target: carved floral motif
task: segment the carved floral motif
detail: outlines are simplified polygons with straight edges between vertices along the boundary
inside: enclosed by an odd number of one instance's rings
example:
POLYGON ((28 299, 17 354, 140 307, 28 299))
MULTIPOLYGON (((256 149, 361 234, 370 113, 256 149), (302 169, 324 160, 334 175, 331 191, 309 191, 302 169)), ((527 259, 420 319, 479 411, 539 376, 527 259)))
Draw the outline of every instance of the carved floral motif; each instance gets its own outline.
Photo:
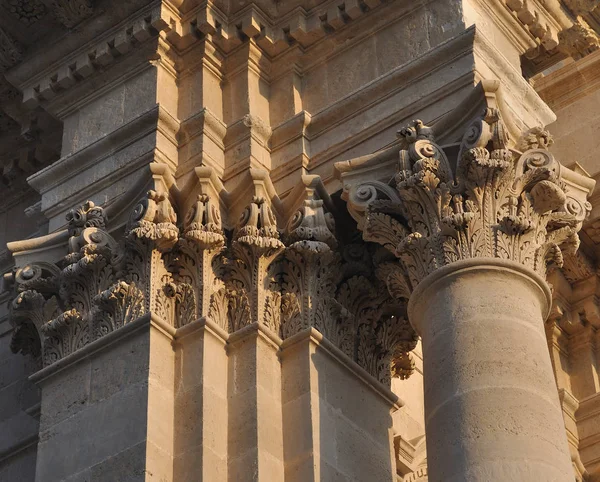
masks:
POLYGON ((393 290, 403 292, 403 298, 425 277, 440 267, 462 259, 490 257, 516 261, 545 276, 548 264, 563 265, 563 250, 574 251, 578 245, 577 231, 591 206, 567 198, 560 165, 545 148, 548 144, 547 136, 540 132, 532 132, 522 142, 531 149, 521 152, 510 148, 508 135, 497 109, 488 108, 483 117, 474 122, 463 138, 454 170, 442 148, 433 142, 431 131, 418 120, 400 132, 402 142, 396 174, 390 183, 374 181, 347 186, 344 195, 365 239, 381 244, 401 261, 401 269, 408 277, 395 274, 393 290))
POLYGON ((93 14, 93 4, 91 0, 53 0, 52 5, 53 10, 56 17, 62 24, 69 28, 73 27, 80 22, 93 14))

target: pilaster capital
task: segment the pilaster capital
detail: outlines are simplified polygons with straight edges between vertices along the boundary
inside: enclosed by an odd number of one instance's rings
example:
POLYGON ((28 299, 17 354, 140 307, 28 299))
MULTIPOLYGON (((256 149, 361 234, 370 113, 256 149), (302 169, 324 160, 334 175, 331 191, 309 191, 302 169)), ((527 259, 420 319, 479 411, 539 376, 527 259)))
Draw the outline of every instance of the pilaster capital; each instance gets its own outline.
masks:
POLYGON ((563 251, 574 252, 580 243, 577 234, 592 205, 586 200, 593 187, 586 181, 577 189, 577 176, 563 167, 548 150, 549 136, 542 128, 528 131, 519 142, 513 141, 503 121, 499 106, 489 102, 483 114, 466 127, 461 142, 441 147, 435 141, 435 130, 417 120, 400 130, 395 169, 387 179, 374 180, 367 175, 379 161, 377 155, 335 164, 344 185, 343 197, 365 240, 383 245, 399 260, 411 291, 427 276, 442 267, 461 260, 493 258, 516 262, 545 278, 548 264, 563 266, 563 251))
POLYGON ((74 352, 143 316, 151 316, 176 330, 201 320, 209 320, 231 335, 257 325, 275 340, 290 338, 306 328, 314 328, 380 382, 389 385, 392 377, 407 378, 415 368, 409 352, 416 346, 417 336, 405 317, 405 305, 391 297, 382 281, 394 275, 383 262, 379 270, 373 269, 373 257, 364 243, 342 245, 336 236, 335 205, 318 176, 303 175, 297 187, 283 201, 277 196, 267 171, 249 168, 238 188, 228 193, 212 167, 196 167, 194 175, 178 185, 165 164, 151 163, 145 177, 114 204, 100 207, 89 201, 67 212, 67 227, 61 234, 9 244, 18 262, 25 263, 5 281, 16 292, 11 317, 15 330, 12 349, 41 358, 43 366, 50 366, 74 352), (57 254, 57 246, 65 246, 61 256, 57 254))

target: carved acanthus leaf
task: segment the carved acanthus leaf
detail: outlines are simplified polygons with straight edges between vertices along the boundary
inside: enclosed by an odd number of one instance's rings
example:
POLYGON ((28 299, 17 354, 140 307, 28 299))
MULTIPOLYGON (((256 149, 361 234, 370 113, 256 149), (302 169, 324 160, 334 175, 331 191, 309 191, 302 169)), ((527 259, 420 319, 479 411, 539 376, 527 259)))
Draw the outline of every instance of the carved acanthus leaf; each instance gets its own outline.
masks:
POLYGON ((62 313, 54 319, 49 321, 41 327, 41 331, 43 338, 43 357, 44 365, 47 366, 65 357, 86 345, 90 340, 88 323, 83 319, 82 314, 75 309, 71 309, 62 313))
POLYGON ((140 289, 133 283, 128 283, 124 281, 119 281, 94 297, 94 301, 96 308, 93 314, 92 323, 92 331, 94 339, 99 338, 113 331, 126 324, 136 320, 145 313, 144 296, 140 289))
POLYGON ((274 326, 275 320, 270 319, 273 310, 266 310, 269 291, 268 271, 272 263, 285 247, 279 238, 277 226, 277 221, 267 200, 261 197, 254 196, 251 202, 242 213, 234 232, 231 253, 231 259, 227 267, 226 284, 232 297, 230 301, 230 326, 238 329, 247 324, 260 323, 269 326, 274 326))
POLYGON ((319 317, 322 324, 335 324, 337 319, 327 318, 330 311, 326 307, 335 296, 336 282, 339 277, 339 257, 332 251, 338 246, 334 235, 335 225, 332 213, 326 210, 326 206, 333 206, 319 179, 315 176, 303 176, 304 189, 301 204, 290 218, 286 228, 286 239, 288 244, 279 268, 279 274, 282 293, 281 307, 285 310, 282 314, 282 336, 288 337, 306 328, 316 325, 319 317))
MULTIPOLYGON (((264 174, 254 173, 254 193, 232 233, 224 234, 221 211, 227 202, 220 198, 222 187, 205 168, 196 170, 200 184, 192 192, 166 188, 170 183, 156 180, 154 187, 134 206, 122 240, 118 242, 109 233, 105 210, 89 202, 68 212, 68 254, 58 265, 38 263, 15 271, 10 280, 19 296, 15 300, 11 320, 18 328, 14 338, 15 349, 41 354, 45 365, 54 363, 90 342, 100 338, 149 313, 179 329, 202 318, 210 319, 225 331, 233 333, 250 324, 261 324, 277 336, 288 338, 309 327, 317 329, 348 356, 381 381, 388 384, 391 376, 407 376, 410 371, 410 355, 414 332, 405 326, 402 310, 390 294, 409 290, 409 281, 383 261, 385 256, 377 255, 379 267, 375 273, 369 247, 359 238, 339 251, 332 214, 334 205, 316 176, 305 176, 290 205, 283 244, 274 211, 276 200, 264 186, 264 174), (176 222, 183 206, 186 213, 179 228, 176 222)), ((392 194, 383 205, 397 223, 405 222, 393 208, 393 187, 385 186, 382 190, 392 194)), ((403 227, 393 233, 406 234, 403 227)))
POLYGON ((508 135, 497 110, 491 108, 467 130, 462 142, 454 171, 442 149, 433 142, 431 136, 420 138, 409 129, 405 139, 406 149, 402 150, 395 178, 384 188, 373 189, 373 181, 346 186, 344 196, 366 239, 381 244, 397 257, 408 278, 408 284, 398 278, 403 286, 396 285, 392 291, 406 292, 404 286, 414 287, 425 277, 439 267, 459 260, 482 257, 502 258, 518 262, 545 276, 548 263, 562 264, 562 251, 576 249, 578 229, 590 206, 567 196, 561 174, 561 166, 545 148, 549 145, 549 137, 541 130, 530 131, 521 143, 529 149, 522 153, 508 148, 508 135), (574 203, 580 208, 574 213, 574 203), (363 191, 369 195, 356 196, 363 191))
POLYGON ((92 0, 52 0, 52 7, 56 17, 62 24, 69 28, 72 28, 83 20, 89 17, 93 14, 93 4, 92 0))

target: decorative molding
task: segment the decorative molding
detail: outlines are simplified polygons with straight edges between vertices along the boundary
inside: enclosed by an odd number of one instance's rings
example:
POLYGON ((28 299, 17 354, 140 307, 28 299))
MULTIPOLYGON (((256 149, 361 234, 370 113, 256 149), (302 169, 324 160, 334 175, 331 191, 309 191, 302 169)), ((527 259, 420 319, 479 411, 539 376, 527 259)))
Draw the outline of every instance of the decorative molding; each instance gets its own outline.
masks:
POLYGON ((545 2, 522 0, 503 0, 507 8, 516 16, 519 21, 532 37, 547 50, 553 50, 558 44, 558 35, 562 18, 555 18, 555 13, 545 8, 545 2))
POLYGON ((167 23, 161 18, 162 12, 159 7, 140 11, 138 18, 133 18, 107 33, 101 39, 85 45, 65 58, 58 61, 31 79, 24 79, 19 86, 23 93, 23 103, 26 108, 33 109, 41 103, 47 102, 59 95, 79 84, 99 70, 103 70, 114 63, 133 48, 154 37, 167 28, 167 23))
MULTIPOLYGON (((88 45, 51 66, 32 79, 28 76, 20 80, 14 79, 23 91, 23 103, 28 109, 33 109, 72 88, 99 70, 103 70, 145 41, 161 33, 169 50, 184 51, 196 42, 207 40, 227 54, 250 38, 259 50, 271 56, 277 55, 297 44, 308 47, 327 35, 338 30, 381 5, 381 0, 370 0, 362 2, 355 0, 331 0, 310 10, 296 9, 279 19, 273 20, 253 4, 229 17, 222 12, 211 2, 203 2, 197 7, 183 15, 163 3, 141 16, 133 19, 95 45, 88 45)), ((52 5, 57 18, 69 28, 93 13, 91 0, 54 0, 52 5)), ((166 56, 166 51, 161 51, 160 55, 166 56)), ((248 125, 255 130, 256 125, 248 125)))

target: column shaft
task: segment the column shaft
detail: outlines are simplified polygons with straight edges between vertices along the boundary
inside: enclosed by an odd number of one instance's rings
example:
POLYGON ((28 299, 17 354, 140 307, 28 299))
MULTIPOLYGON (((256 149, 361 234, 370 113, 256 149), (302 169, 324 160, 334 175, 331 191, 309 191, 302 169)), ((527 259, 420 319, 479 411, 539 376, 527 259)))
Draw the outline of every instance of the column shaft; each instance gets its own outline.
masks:
POLYGON ((411 319, 422 336, 424 357, 424 388, 429 477, 430 481, 572 481, 574 476, 570 461, 564 426, 544 332, 543 317, 547 314, 549 290, 541 278, 517 264, 491 260, 469 260, 441 268, 423 280, 413 294, 409 308, 411 319))

